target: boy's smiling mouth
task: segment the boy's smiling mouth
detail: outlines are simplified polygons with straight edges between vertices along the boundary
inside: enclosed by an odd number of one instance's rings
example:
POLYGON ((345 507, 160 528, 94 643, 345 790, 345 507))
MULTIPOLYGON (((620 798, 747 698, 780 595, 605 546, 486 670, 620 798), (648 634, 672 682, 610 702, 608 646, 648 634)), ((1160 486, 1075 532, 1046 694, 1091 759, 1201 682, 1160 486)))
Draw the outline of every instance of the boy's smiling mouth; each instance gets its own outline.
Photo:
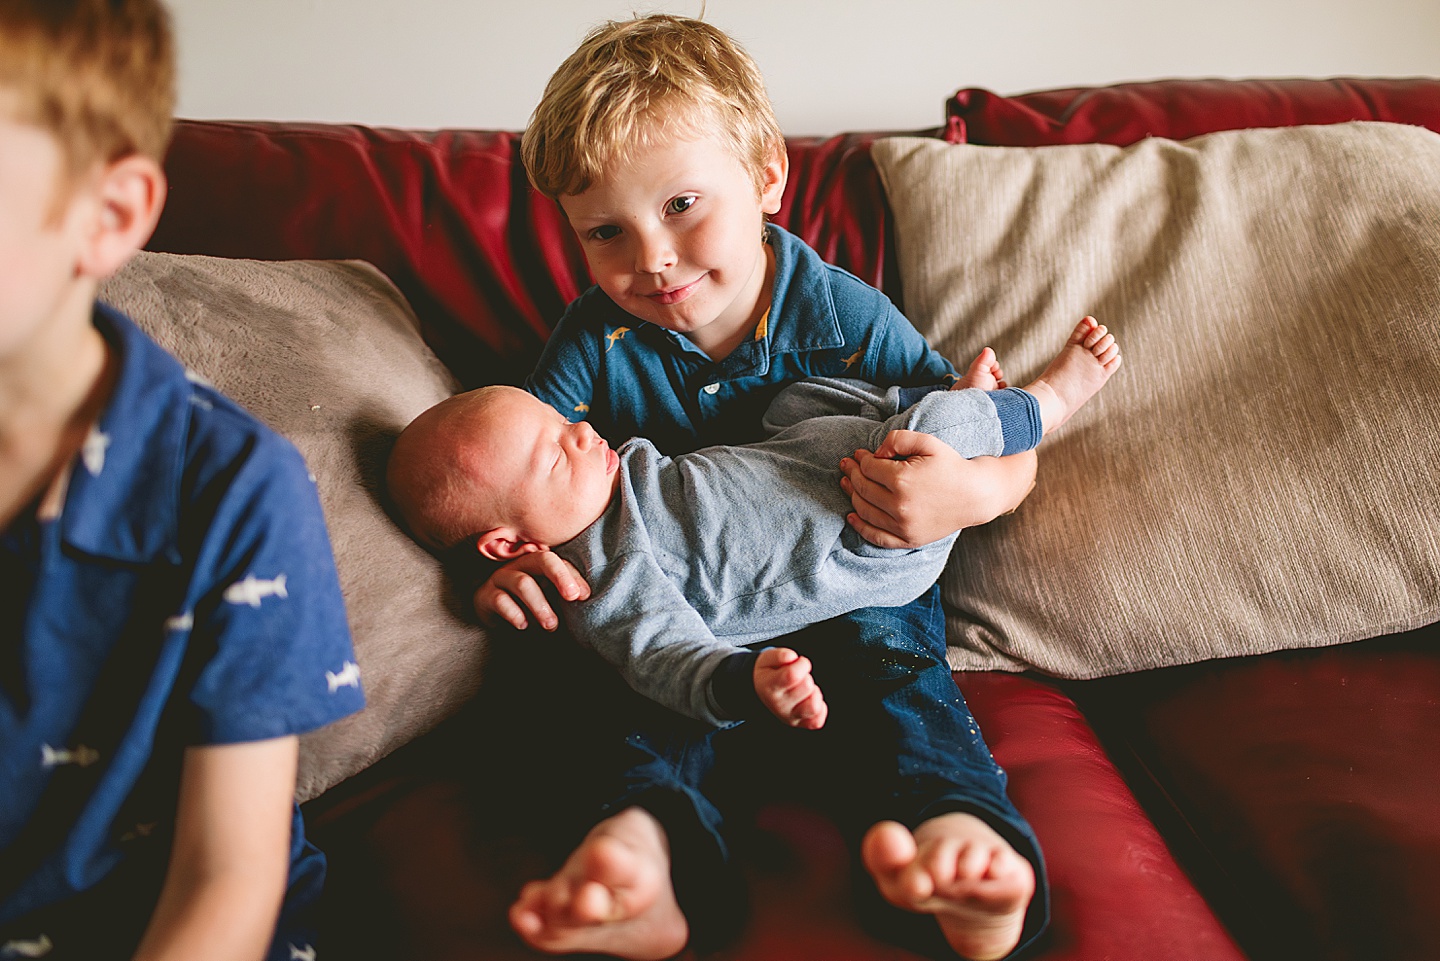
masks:
POLYGON ((684 285, 663 289, 643 296, 663 305, 675 304, 685 299, 692 294, 704 278, 703 276, 684 285))

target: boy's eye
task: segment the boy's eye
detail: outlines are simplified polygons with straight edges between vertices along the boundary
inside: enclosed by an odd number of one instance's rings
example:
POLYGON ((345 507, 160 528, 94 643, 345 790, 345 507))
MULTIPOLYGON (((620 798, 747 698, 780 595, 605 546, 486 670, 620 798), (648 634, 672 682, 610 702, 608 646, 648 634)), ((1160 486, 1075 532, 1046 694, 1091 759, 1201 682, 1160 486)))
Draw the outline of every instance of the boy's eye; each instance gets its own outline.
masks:
POLYGON ((667 205, 667 212, 674 214, 684 213, 694 205, 697 201, 696 197, 689 195, 682 195, 671 200, 667 205))
POLYGON ((589 235, 592 240, 603 241, 611 239, 618 235, 620 231, 618 227, 614 225, 603 225, 590 231, 589 235))

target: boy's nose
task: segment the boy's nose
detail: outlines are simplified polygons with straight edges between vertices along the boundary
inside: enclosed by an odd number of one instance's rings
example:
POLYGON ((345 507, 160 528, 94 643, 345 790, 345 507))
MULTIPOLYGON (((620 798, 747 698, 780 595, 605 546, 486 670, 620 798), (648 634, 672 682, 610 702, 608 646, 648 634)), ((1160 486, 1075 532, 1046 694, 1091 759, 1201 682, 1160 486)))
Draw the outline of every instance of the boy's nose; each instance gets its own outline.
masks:
POLYGON ((675 266, 676 256, 672 245, 667 237, 661 234, 642 238, 637 246, 636 259, 636 270, 641 273, 656 274, 675 266))

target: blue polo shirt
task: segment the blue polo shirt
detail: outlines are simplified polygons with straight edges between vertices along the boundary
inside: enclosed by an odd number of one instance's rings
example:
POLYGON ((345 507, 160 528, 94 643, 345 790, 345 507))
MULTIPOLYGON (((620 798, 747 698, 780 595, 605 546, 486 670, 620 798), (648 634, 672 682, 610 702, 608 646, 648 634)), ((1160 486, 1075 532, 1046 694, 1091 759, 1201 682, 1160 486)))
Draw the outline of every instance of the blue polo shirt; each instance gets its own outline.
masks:
MULTIPOLYGON (((117 311, 98 304, 93 319, 119 364, 114 393, 71 468, 62 513, 42 521, 31 512, 0 534, 0 931, 29 945, 50 943, 58 956, 75 930, 30 930, 30 920, 145 861, 158 881, 173 835, 182 752, 186 747, 262 740, 309 731, 354 712, 364 704, 333 557, 313 480, 295 447, 182 367, 117 311)), ((291 877, 314 880, 319 852, 303 843, 297 811, 291 877)), ((132 894, 152 908, 159 888, 132 894)))
POLYGON ((571 303, 551 337, 525 388, 573 420, 588 420, 600 434, 616 444, 635 435, 647 437, 665 454, 675 456, 708 445, 749 443, 762 438, 761 420, 775 394, 785 385, 809 377, 847 377, 883 386, 921 386, 954 380, 955 368, 932 348, 884 294, 844 270, 824 262, 814 250, 794 235, 772 224, 766 229, 776 264, 771 309, 753 337, 717 363, 684 336, 640 320, 617 306, 597 285, 571 303))

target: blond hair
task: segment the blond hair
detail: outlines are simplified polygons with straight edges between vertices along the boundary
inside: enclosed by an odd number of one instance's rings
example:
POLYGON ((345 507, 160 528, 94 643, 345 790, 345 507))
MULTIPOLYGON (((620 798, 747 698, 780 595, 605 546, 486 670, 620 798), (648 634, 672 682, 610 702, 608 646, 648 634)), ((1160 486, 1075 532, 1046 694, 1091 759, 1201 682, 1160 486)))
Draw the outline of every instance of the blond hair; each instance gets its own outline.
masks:
POLYGON ((158 0, 0 0, 0 89, 12 95, 12 120, 40 127, 57 138, 63 157, 66 180, 72 180, 97 162, 111 162, 137 153, 162 162, 171 129, 175 98, 174 49, 169 15, 158 0))
POLYGON ((552 76, 522 138, 522 158, 532 185, 548 197, 581 194, 634 145, 647 146, 674 135, 713 134, 753 173, 758 194, 764 187, 763 167, 784 149, 784 140, 757 66, 737 43, 720 30, 699 20, 667 15, 653 15, 625 21, 610 21, 593 30, 552 76))

